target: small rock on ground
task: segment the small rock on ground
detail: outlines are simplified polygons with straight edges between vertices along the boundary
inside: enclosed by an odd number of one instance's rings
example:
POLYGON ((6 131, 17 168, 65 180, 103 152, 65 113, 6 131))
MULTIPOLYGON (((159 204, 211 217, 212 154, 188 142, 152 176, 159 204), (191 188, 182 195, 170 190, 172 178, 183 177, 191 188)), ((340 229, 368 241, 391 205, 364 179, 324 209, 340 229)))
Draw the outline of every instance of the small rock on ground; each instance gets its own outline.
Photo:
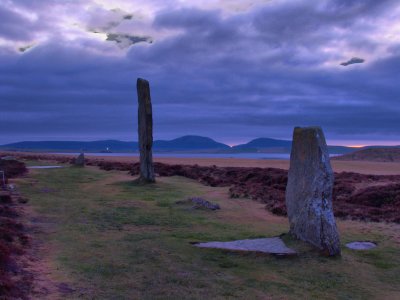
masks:
POLYGON ((346 247, 353 250, 369 250, 375 248, 377 245, 375 243, 367 241, 358 241, 354 242, 348 243, 347 242, 346 247))
POLYGON ((199 197, 194 197, 181 201, 177 201, 176 204, 183 204, 188 203, 192 203, 195 205, 191 208, 195 209, 204 208, 212 210, 219 210, 220 208, 221 207, 217 204, 214 204, 206 200, 199 197))

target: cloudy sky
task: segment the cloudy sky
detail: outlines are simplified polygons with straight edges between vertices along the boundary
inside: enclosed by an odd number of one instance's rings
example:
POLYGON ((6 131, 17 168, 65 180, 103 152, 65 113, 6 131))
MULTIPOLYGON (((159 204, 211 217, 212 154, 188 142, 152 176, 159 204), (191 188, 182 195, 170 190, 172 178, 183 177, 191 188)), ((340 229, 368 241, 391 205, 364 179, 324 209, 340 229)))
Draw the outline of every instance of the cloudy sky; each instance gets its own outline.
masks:
POLYGON ((321 125, 330 144, 362 145, 367 144, 400 144, 400 2, 396 0, 109 0, 0 0, 0 144, 28 140, 86 140, 109 139, 136 140, 137 120, 136 77, 142 77, 150 80, 154 114, 156 139, 170 139, 189 134, 208 136, 233 145, 258 137, 291 138, 293 126, 321 125))

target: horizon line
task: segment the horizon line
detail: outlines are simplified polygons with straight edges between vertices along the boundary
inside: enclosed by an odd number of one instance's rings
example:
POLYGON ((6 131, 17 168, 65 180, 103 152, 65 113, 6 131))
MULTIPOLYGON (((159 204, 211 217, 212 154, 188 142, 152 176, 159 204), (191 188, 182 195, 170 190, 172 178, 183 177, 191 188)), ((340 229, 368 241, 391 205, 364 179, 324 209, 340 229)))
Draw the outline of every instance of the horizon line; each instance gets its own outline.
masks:
MULTIPOLYGON (((347 140, 340 142, 336 139, 332 139, 332 145, 327 139, 327 145, 332 146, 342 146, 352 148, 361 148, 371 146, 400 146, 400 142, 391 140, 381 141, 352 140, 351 142, 347 141, 347 140)), ((102 139, 84 140, 76 140, 66 138, 68 139, 52 139, 30 140, 21 140, 12 142, 2 143, 0 145, 1 146, 18 143, 29 142, 90 142, 109 141, 113 141, 137 143, 138 141, 119 139, 106 138, 102 139)), ((170 139, 154 139, 154 141, 170 141, 184 137, 190 136, 208 138, 218 143, 224 144, 232 148, 232 147, 248 143, 254 140, 259 139, 271 139, 275 140, 291 142, 291 139, 276 138, 264 137, 260 137, 251 139, 246 142, 221 142, 216 139, 204 136, 198 135, 185 135, 170 139)))

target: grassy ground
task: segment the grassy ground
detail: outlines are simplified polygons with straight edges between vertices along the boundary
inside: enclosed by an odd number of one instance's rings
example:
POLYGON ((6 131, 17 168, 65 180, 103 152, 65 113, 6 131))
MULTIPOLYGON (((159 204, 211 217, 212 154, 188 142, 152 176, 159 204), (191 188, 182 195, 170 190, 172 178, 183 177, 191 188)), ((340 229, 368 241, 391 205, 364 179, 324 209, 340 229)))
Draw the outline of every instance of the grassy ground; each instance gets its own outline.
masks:
POLYGON ((396 225, 352 222, 348 221, 339 222, 343 244, 355 240, 373 240, 378 242, 378 248, 367 252, 357 252, 343 248, 342 258, 331 259, 323 257, 305 245, 286 237, 287 244, 301 251, 300 256, 293 258, 278 258, 271 256, 233 253, 218 250, 194 248, 190 243, 197 241, 226 240, 271 236, 287 232, 288 226, 286 219, 274 216, 263 209, 263 205, 247 199, 227 199, 227 189, 206 187, 188 179, 177 177, 159 178, 157 184, 144 186, 134 185, 132 177, 116 171, 106 172, 91 168, 66 168, 58 169, 32 170, 27 178, 19 180, 18 185, 23 195, 29 198, 37 218, 44 220, 52 228, 39 236, 46 244, 51 245, 48 258, 56 267, 50 276, 71 283, 77 290, 67 296, 71 299, 211 299, 237 298, 246 299, 400 299, 400 227, 396 225), (189 196, 200 196, 220 204, 223 209, 215 212, 191 210, 186 206, 174 203, 189 196))

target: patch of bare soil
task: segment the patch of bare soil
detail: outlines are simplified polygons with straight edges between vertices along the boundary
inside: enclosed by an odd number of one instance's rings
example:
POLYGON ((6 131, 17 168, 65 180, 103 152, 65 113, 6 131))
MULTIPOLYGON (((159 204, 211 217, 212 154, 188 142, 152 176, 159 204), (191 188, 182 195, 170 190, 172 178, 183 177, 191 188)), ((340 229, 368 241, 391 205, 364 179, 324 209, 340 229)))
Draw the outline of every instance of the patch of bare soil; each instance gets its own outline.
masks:
POLYGON ((29 226, 29 230, 32 237, 31 246, 26 256, 26 271, 30 273, 32 277, 32 286, 29 295, 29 299, 65 299, 65 297, 75 294, 78 291, 68 283, 56 279, 56 274, 60 275, 60 272, 52 262, 52 255, 57 252, 53 245, 51 243, 42 241, 41 236, 51 234, 56 231, 56 222, 50 219, 44 218, 36 214, 31 207, 26 207, 24 219, 29 226))

